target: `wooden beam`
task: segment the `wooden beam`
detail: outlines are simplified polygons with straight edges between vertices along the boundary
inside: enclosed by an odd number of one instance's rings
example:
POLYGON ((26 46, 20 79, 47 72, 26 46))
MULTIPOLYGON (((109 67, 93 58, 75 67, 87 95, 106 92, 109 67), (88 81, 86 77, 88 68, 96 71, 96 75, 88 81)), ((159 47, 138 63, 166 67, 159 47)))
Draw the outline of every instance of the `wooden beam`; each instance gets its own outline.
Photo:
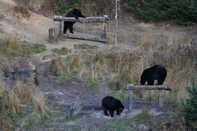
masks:
POLYGON ((159 108, 162 109, 163 107, 163 94, 164 90, 171 90, 171 88, 167 85, 141 85, 127 84, 127 89, 129 93, 128 92, 129 104, 129 111, 132 109, 133 105, 133 97, 132 99, 133 95, 133 90, 159 90, 159 96, 158 100, 159 108))
POLYGON ((171 90, 171 88, 167 85, 141 85, 127 84, 127 90, 143 90, 141 89, 148 90, 171 90))
POLYGON ((81 36, 70 34, 66 35, 67 38, 76 39, 86 40, 93 41, 102 42, 106 43, 109 41, 106 39, 99 38, 91 37, 81 36))
POLYGON ((62 21, 73 22, 88 23, 105 23, 109 21, 109 17, 105 15, 106 16, 100 17, 87 17, 85 18, 79 17, 78 20, 74 18, 76 17, 68 17, 58 16, 54 16, 53 19, 55 21, 62 21))

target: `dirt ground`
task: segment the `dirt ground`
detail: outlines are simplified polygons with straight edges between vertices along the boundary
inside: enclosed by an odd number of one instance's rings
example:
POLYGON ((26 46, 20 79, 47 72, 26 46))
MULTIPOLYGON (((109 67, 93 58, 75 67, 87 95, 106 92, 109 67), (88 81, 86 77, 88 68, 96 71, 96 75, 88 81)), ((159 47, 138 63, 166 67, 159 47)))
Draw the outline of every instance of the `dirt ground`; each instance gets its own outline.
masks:
MULTIPOLYGON (((60 130, 65 130, 65 125, 82 125, 82 127, 88 127, 90 126, 96 130, 99 130, 99 126, 114 118, 104 116, 100 106, 102 98, 107 95, 109 91, 106 86, 100 85, 100 87, 95 89, 93 88, 90 89, 83 86, 84 84, 83 82, 75 80, 66 80, 60 83, 55 82, 59 78, 56 76, 46 75, 44 67, 39 71, 39 76, 42 80, 42 84, 41 89, 48 99, 54 104, 62 106, 69 107, 78 95, 84 104, 84 108, 79 112, 77 121, 72 121, 61 123, 57 125, 52 125, 48 127, 37 129, 38 130, 57 130, 57 128, 60 130)), ((12 0, 0 0, 0 37, 8 37, 6 36, 16 37, 21 40, 25 40, 31 42, 43 44, 47 46, 47 51, 42 54, 36 55, 38 58, 49 53, 51 49, 65 47, 69 49, 73 49, 76 44, 85 44, 95 45, 99 46, 102 51, 113 46, 112 44, 109 44, 97 42, 80 40, 69 39, 63 40, 59 40, 57 44, 53 44, 48 42, 48 29, 52 27, 55 28, 59 28, 59 22, 56 22, 49 18, 44 17, 31 12, 29 17, 24 17, 23 14, 18 13, 16 10, 13 10, 16 5, 12 0)), ((135 115, 140 113, 147 103, 141 105, 145 105, 141 108, 138 108, 137 103, 133 111, 128 113, 128 102, 123 102, 126 107, 121 116, 114 116, 116 117, 125 118, 129 118, 135 115)), ((136 27, 144 30, 151 27, 155 34, 161 33, 161 29, 156 26, 154 28, 152 24, 146 24, 140 23, 133 28, 134 32, 136 27), (155 31, 154 29, 158 29, 155 31)), ((74 31, 76 34, 81 32, 85 30, 92 33, 91 35, 95 34, 89 30, 90 29, 86 30, 87 26, 81 24, 79 29, 75 29, 74 31)), ((170 32, 170 27, 162 25, 161 26, 165 31, 166 36, 175 35, 175 32, 170 32)), ((152 107, 154 107, 151 111, 152 115, 158 115, 164 112, 157 111, 157 107, 153 103, 152 107)), ((133 46, 128 44, 133 41, 120 43, 123 48, 130 48, 133 46)), ((176 37, 182 37, 185 33, 175 29, 176 33, 176 37)), ((60 113, 53 117, 61 117, 62 113, 60 113)), ((77 23, 74 28, 79 27, 77 23)), ((109 32, 110 36, 114 32, 109 32)), ((48 62, 42 61, 46 63, 45 67, 48 62)), ((98 32, 98 30, 94 32, 98 32)))

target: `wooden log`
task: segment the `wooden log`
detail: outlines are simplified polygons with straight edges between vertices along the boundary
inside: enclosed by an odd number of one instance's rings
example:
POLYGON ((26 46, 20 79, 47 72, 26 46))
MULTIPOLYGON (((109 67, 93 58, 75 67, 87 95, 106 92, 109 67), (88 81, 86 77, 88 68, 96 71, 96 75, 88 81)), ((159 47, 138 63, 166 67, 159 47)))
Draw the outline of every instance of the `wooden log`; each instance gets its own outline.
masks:
POLYGON ((79 17, 78 20, 74 17, 68 17, 58 16, 54 16, 53 19, 55 21, 60 21, 64 20, 62 21, 73 22, 88 23, 105 23, 109 21, 109 17, 105 15, 104 17, 87 17, 85 18, 79 17))
POLYGON ((171 88, 167 85, 141 85, 127 84, 127 90, 143 90, 141 89, 150 90, 171 90, 171 88))
POLYGON ((77 115, 82 108, 83 108, 84 104, 78 96, 77 96, 74 101, 69 110, 62 115, 62 118, 66 118, 65 117, 72 114, 77 115))
POLYGON ((49 31, 49 42, 52 43, 57 43, 58 39, 58 33, 59 35, 58 30, 57 28, 50 28, 49 31))
POLYGON ((107 39, 97 38, 93 37, 79 36, 71 34, 66 35, 67 38, 76 39, 87 40, 92 41, 94 41, 106 43, 109 41, 107 39))
POLYGON ((106 39, 106 35, 107 37, 106 32, 106 23, 103 23, 102 31, 101 36, 102 39, 106 39))

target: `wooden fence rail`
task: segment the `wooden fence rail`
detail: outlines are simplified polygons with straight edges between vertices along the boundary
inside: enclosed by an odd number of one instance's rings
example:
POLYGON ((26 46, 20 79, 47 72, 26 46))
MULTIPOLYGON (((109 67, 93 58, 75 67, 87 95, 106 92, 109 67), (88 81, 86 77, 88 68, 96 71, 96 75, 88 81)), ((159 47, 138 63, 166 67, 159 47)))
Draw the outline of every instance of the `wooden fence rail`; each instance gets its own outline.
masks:
POLYGON ((158 97, 159 108, 162 108, 163 106, 163 91, 165 90, 169 91, 172 89, 167 85, 141 85, 127 84, 127 89, 129 93, 128 95, 129 99, 129 110, 131 110, 133 106, 133 97, 132 99, 133 95, 133 90, 159 90, 159 99, 158 97))
POLYGON ((109 17, 106 15, 105 15, 102 17, 88 17, 84 18, 80 17, 77 19, 76 19, 73 17, 67 17, 59 16, 55 15, 53 18, 54 21, 58 21, 60 22, 59 31, 60 34, 63 34, 64 25, 64 21, 71 22, 89 23, 102 23, 103 25, 102 24, 101 38, 92 38, 81 36, 71 35, 67 35, 68 38, 77 39, 91 40, 96 41, 103 42, 107 42, 106 37, 107 39, 106 30, 106 24, 109 20, 109 17))

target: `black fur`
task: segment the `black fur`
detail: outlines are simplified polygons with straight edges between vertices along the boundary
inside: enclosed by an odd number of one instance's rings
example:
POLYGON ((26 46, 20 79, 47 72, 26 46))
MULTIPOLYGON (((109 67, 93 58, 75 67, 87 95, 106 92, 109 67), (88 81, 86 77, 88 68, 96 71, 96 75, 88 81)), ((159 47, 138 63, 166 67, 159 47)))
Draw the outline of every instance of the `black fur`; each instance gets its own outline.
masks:
POLYGON ((151 67, 144 70, 141 76, 140 84, 142 85, 146 85, 145 84, 147 80, 148 85, 154 85, 154 80, 157 80, 158 81, 157 85, 162 85, 165 80, 165 79, 167 75, 167 71, 165 67, 161 65, 155 65, 151 67))
MULTIPOLYGON (((76 17, 74 18, 78 19, 78 17, 82 17, 86 18, 84 17, 86 16, 82 15, 81 10, 77 9, 72 9, 74 10, 69 11, 67 15, 65 16, 68 17, 76 17)), ((64 21, 64 33, 65 35, 68 28, 70 31, 70 33, 74 33, 73 30, 73 24, 74 26, 75 22, 68 22, 64 21)))
POLYGON ((109 111, 111 117, 113 117, 114 113, 115 110, 117 113, 117 115, 120 115, 124 108, 124 107, 120 100, 116 99, 111 96, 107 96, 103 98, 102 103, 102 107, 104 114, 104 115, 109 116, 108 111, 109 111))

